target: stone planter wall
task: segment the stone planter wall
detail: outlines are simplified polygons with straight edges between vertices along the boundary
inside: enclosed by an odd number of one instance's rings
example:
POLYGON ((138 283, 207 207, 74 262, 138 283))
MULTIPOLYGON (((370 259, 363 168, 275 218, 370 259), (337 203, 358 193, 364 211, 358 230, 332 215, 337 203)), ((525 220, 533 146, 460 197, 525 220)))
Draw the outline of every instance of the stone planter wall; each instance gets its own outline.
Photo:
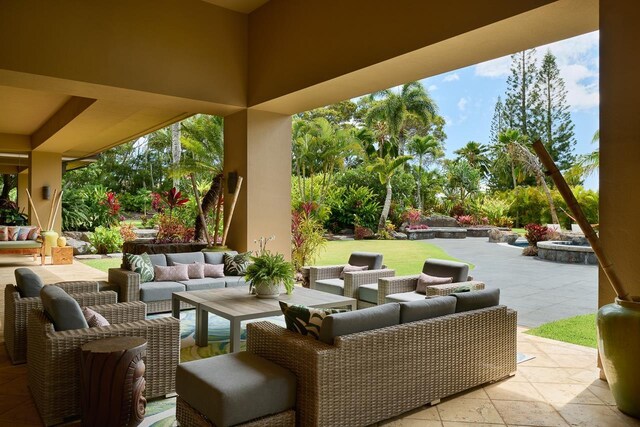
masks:
POLYGON ((467 230, 463 228, 445 227, 432 228, 435 232, 435 238, 452 239, 463 239, 467 237, 467 230))
POLYGON ((147 241, 139 241, 135 240, 133 241, 125 242, 123 246, 123 253, 143 254, 141 253, 155 254, 178 253, 189 252, 197 252, 207 247, 206 243, 172 243, 160 244, 150 243, 147 241))
POLYGON ((555 262, 580 264, 597 265, 598 263, 597 258, 593 250, 590 246, 580 246, 568 244, 567 242, 557 241, 545 241, 537 243, 538 251, 538 258, 555 262))
POLYGON ((403 232, 407 235, 408 240, 414 240, 435 239, 435 231, 431 229, 416 229, 414 230, 408 229, 403 232))

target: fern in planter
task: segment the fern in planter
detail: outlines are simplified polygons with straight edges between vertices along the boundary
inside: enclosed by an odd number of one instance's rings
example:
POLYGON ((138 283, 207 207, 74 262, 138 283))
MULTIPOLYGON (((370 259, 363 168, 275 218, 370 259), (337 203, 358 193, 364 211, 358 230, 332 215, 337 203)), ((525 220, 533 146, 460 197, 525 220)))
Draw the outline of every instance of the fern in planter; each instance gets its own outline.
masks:
POLYGON ((259 250, 257 255, 251 257, 252 263, 248 266, 244 278, 250 282, 250 289, 258 285, 265 284, 274 284, 283 283, 287 294, 291 294, 294 288, 294 276, 295 272, 292 263, 285 260, 283 254, 270 252, 266 248, 267 243, 275 238, 273 236, 267 239, 262 237, 255 243, 259 243, 259 250))

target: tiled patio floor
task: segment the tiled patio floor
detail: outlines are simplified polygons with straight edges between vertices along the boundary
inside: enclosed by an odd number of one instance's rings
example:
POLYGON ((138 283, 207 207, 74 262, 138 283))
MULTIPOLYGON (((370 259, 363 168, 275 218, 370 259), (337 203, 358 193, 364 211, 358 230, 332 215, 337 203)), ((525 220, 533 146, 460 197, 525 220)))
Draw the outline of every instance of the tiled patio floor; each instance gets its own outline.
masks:
MULTIPOLYGON (((640 426, 640 422, 621 413, 616 408, 606 382, 599 380, 596 365, 596 350, 523 334, 524 328, 520 328, 518 335, 518 351, 535 358, 518 365, 518 371, 515 376, 497 383, 478 388, 444 400, 436 406, 417 409, 392 420, 379 423, 380 426, 428 427, 435 426, 449 427, 468 426, 592 426, 597 427, 640 426)), ((5 348, 0 346, 0 426, 41 426, 40 420, 28 390, 26 378, 27 365, 12 366, 6 355, 5 348)), ((77 280, 81 278, 105 280, 105 274, 77 262, 70 266, 51 266, 41 267, 22 258, 17 258, 23 265, 33 269, 49 283, 64 280, 77 280)), ((0 283, 13 283, 13 266, 8 266, 9 260, 4 257, 0 259, 0 283)))

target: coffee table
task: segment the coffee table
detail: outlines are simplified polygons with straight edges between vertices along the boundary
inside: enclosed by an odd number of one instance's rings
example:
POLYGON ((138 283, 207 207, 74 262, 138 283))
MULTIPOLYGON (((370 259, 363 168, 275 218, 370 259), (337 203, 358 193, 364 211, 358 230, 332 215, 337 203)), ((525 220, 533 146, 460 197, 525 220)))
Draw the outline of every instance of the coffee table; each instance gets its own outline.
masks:
POLYGON ((177 292, 172 294, 172 312, 174 317, 179 318, 181 302, 195 306, 196 310, 196 329, 195 333, 196 345, 202 347, 208 345, 208 312, 230 320, 230 342, 231 352, 240 352, 241 321, 279 315, 281 311, 278 301, 283 301, 289 304, 300 304, 311 307, 320 308, 327 308, 348 306, 355 311, 357 304, 357 299, 341 296, 302 287, 296 287, 291 295, 283 294, 277 299, 262 299, 250 294, 247 286, 206 290, 177 292))

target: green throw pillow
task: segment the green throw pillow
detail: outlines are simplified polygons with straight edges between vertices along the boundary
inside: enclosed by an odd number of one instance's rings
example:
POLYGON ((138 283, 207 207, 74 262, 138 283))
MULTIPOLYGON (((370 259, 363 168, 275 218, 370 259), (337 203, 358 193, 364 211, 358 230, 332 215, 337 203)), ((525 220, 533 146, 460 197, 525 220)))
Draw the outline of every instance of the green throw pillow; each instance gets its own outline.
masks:
POLYGON ((223 254, 224 272, 224 276, 243 276, 246 272, 247 267, 250 263, 250 258, 251 252, 246 252, 233 255, 226 253, 223 254))
POLYGON ((312 337, 318 341, 320 334, 320 328, 325 317, 331 314, 339 313, 349 311, 345 309, 335 309, 313 308, 302 305, 290 305, 282 301, 278 301, 285 318, 285 322, 288 330, 312 337))
POLYGON ((140 274, 140 283, 150 282, 154 280, 154 270, 153 265, 147 253, 144 253, 140 255, 131 254, 126 252, 125 257, 131 271, 135 272, 140 274))

